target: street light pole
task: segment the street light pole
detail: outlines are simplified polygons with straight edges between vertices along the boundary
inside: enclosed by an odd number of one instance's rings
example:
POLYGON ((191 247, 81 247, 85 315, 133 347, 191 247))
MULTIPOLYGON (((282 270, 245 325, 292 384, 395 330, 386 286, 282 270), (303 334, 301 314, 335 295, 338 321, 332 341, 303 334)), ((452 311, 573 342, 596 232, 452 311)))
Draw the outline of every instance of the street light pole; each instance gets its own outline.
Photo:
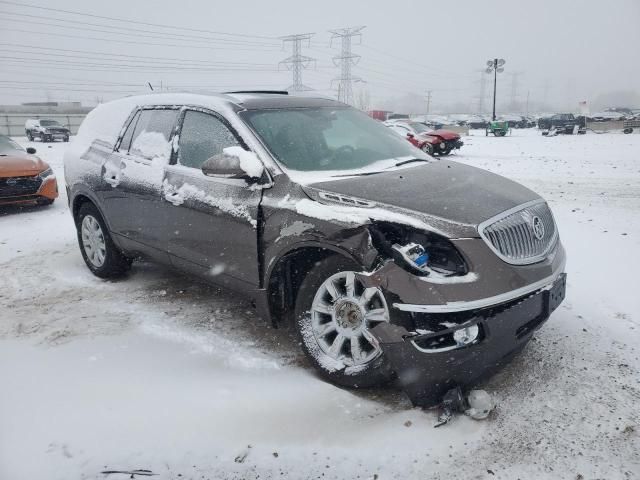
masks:
POLYGON ((496 102, 497 80, 497 73, 502 73, 504 70, 503 66, 506 63, 504 59, 495 58, 495 59, 487 61, 487 67, 486 72, 490 74, 493 70, 494 75, 493 108, 492 121, 496 121, 496 102))

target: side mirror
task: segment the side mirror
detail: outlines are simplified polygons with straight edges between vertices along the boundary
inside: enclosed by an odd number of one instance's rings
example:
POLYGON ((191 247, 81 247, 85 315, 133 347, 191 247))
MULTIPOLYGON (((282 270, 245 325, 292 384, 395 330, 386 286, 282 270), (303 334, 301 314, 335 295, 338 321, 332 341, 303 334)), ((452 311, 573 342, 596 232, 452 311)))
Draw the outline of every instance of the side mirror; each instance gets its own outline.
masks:
POLYGON ((36 153, 36 149, 33 147, 27 147, 26 152, 29 154, 34 154, 36 153))
POLYGON ((263 176, 264 168, 257 156, 253 152, 247 151, 239 147, 228 147, 221 153, 215 155, 204 162, 201 168, 204 175, 214 177, 242 179, 250 183, 255 183, 263 176))

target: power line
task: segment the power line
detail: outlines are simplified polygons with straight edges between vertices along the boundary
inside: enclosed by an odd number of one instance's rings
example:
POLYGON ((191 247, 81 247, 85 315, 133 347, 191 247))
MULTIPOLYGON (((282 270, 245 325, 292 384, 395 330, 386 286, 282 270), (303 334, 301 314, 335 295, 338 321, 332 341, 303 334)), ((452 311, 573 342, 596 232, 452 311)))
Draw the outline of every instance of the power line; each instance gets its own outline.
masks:
POLYGON ((105 16, 76 11, 45 7, 46 6, 4 0, 0 0, 0 3, 33 9, 56 12, 101 19, 139 25, 166 28, 183 31, 188 31, 238 37, 251 38, 258 38, 262 39, 275 40, 274 37, 255 35, 234 33, 199 29, 191 27, 162 24, 138 21, 115 17, 105 16))
POLYGON ((291 43, 292 47, 292 55, 281 61, 280 64, 285 65, 287 69, 292 71, 293 80, 291 85, 286 89, 290 91, 305 91, 312 90, 302 83, 302 71, 307 68, 311 63, 315 62, 315 59, 304 55, 302 55, 302 42, 306 40, 307 45, 314 33, 306 33, 304 34, 297 34, 281 37, 283 44, 291 43))
POLYGON ((153 57, 122 54, 116 54, 82 50, 64 49, 49 47, 32 47, 28 45, 8 43, 0 43, 0 47, 0 51, 6 51, 10 53, 22 53, 34 55, 38 55, 55 56, 69 58, 81 58, 95 60, 118 61, 120 58, 95 58, 94 55, 98 55, 116 57, 122 57, 126 59, 133 59, 136 63, 167 64, 184 64, 198 65, 199 64, 212 66, 219 65, 238 66, 236 65, 269 67, 273 65, 266 63, 238 62, 196 60, 180 58, 162 57, 153 57), (24 50, 11 48, 7 49, 1 48, 3 46, 17 46, 36 50, 37 51, 24 50), (42 50, 51 50, 57 52, 69 52, 72 54, 61 54, 48 52, 42 52, 42 50), (77 53, 82 53, 90 55, 74 55, 77 53))
MULTIPOLYGON (((108 43, 121 43, 129 46, 132 45, 142 45, 166 47, 171 47, 195 49, 215 50, 220 49, 228 50, 229 46, 198 45, 190 44, 180 44, 162 43, 146 42, 124 39, 90 37, 84 36, 40 31, 34 32, 34 31, 3 27, 2 31, 13 31, 27 34, 31 37, 35 34, 79 39, 84 40, 91 40, 102 41, 108 43)), ((256 52, 265 51, 272 51, 253 48, 243 48, 234 46, 234 51, 241 50, 256 52)), ((127 35, 123 33, 122 35, 127 35)))
POLYGON ((361 38, 361 32, 366 26, 353 27, 331 30, 328 32, 332 33, 331 42, 335 38, 340 38, 341 42, 341 54, 333 57, 334 65, 340 64, 341 70, 341 75, 334 80, 338 80, 338 100, 348 104, 353 104, 353 91, 352 82, 362 80, 358 77, 352 76, 351 67, 357 63, 361 57, 352 53, 352 38, 355 37, 361 38))

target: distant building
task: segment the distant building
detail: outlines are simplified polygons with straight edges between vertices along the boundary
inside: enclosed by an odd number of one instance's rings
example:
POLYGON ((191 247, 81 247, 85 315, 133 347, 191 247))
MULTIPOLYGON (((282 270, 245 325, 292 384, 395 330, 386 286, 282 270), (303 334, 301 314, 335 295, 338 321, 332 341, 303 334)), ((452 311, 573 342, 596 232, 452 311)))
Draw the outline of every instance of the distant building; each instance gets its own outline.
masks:
POLYGON ((34 107, 48 107, 71 108, 81 108, 82 106, 81 102, 71 101, 67 102, 30 102, 22 103, 21 106, 34 107))

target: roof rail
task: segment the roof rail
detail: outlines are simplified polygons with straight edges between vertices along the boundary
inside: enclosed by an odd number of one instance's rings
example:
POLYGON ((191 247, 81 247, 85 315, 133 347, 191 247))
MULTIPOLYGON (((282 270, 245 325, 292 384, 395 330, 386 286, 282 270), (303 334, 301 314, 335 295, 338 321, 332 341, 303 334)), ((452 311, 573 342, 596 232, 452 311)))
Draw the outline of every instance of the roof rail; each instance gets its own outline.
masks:
POLYGON ((241 91, 235 91, 223 92, 226 94, 268 94, 285 95, 289 95, 289 92, 284 90, 243 90, 241 91))

